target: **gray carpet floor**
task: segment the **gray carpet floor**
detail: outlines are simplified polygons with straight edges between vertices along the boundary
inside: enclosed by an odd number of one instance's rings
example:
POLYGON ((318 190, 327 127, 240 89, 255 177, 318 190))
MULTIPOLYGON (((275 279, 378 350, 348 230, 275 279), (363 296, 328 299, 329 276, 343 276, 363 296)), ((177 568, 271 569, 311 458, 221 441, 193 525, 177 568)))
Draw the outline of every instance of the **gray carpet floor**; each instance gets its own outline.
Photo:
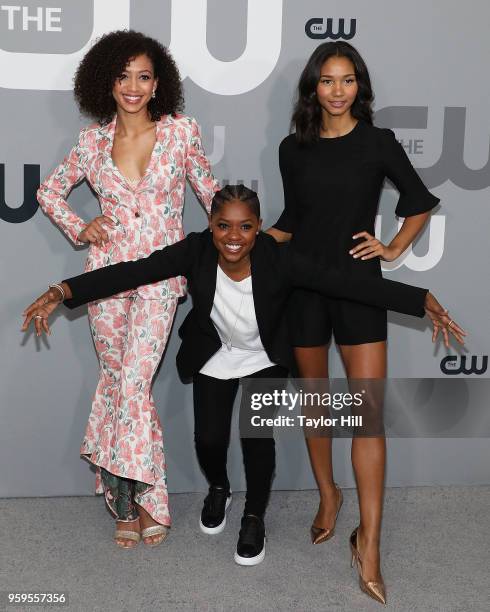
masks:
MULTIPOLYGON (((354 490, 344 490, 345 501, 338 520, 336 535, 327 543, 314 547, 309 542, 308 527, 316 510, 317 496, 313 491, 272 493, 266 523, 268 539, 266 559, 261 565, 249 568, 236 566, 233 559, 243 502, 243 494, 235 494, 225 531, 217 536, 206 536, 198 530, 198 520, 203 494, 171 495, 171 508, 174 522, 170 535, 161 546, 151 549, 140 544, 136 550, 120 550, 112 542, 112 521, 100 497, 13 499, 0 499, 0 590, 18 590, 34 592, 54 590, 69 592, 69 605, 61 609, 77 611, 218 611, 333 610, 366 611, 383 609, 359 590, 356 573, 349 565, 348 536, 358 520, 357 498, 354 490)), ((382 568, 388 592, 388 609, 406 611, 489 612, 490 605, 490 486, 475 487, 399 488, 387 489, 382 540, 382 568)), ((7 607, 6 610, 36 610, 48 608, 38 607, 7 607)))

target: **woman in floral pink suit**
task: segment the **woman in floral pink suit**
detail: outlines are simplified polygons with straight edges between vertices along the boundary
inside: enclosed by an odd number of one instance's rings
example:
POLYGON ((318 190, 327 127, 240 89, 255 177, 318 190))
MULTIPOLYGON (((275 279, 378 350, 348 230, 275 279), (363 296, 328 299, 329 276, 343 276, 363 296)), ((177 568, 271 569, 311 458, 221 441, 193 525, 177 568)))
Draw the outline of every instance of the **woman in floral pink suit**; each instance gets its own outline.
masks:
MULTIPOLYGON (((75 97, 82 112, 98 122, 81 131, 77 143, 68 155, 39 188, 38 199, 43 211, 59 226, 75 245, 90 243, 85 270, 91 270, 119 262, 140 259, 183 238, 182 219, 186 177, 208 212, 215 191, 219 188, 203 150, 196 120, 178 113, 184 104, 178 69, 167 50, 155 40, 133 31, 117 31, 103 36, 84 57, 75 75, 75 97), (72 210, 65 200, 72 188, 83 179, 87 180, 98 197, 102 214, 87 223, 72 210)), ((96 492, 105 494, 106 502, 116 518, 116 543, 124 548, 135 547, 141 536, 146 544, 155 545, 163 541, 170 525, 162 431, 151 393, 152 380, 165 348, 179 298, 185 294, 185 278, 177 277, 121 293, 115 297, 90 303, 88 310, 90 325, 100 364, 100 376, 80 454, 97 467, 96 492)))

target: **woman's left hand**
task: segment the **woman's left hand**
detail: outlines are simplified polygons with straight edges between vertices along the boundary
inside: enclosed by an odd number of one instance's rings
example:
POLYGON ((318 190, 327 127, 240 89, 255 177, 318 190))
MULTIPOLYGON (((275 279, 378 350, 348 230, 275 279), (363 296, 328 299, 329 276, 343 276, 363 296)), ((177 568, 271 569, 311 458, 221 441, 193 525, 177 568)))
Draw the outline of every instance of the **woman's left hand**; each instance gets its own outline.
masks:
POLYGON ((349 254, 353 256, 354 259, 360 258, 362 260, 367 260, 378 257, 386 261, 392 261, 398 257, 401 253, 398 248, 387 246, 366 231, 361 232, 356 234, 351 238, 355 239, 364 238, 364 241, 359 244, 349 251, 349 254))
POLYGON ((442 333, 445 346, 449 349, 449 334, 452 334, 460 344, 464 345, 464 337, 466 336, 466 332, 449 316, 449 312, 441 306, 441 305, 433 295, 429 291, 426 295, 424 307, 427 314, 432 321, 433 327, 432 341, 435 342, 440 332, 442 333))

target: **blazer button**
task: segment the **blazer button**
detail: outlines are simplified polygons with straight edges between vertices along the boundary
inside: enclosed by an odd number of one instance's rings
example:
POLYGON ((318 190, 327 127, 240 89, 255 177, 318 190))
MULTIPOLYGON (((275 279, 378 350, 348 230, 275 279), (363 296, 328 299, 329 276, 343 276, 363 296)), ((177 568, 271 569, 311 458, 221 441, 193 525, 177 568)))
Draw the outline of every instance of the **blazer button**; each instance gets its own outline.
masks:
POLYGON ((140 216, 140 213, 139 212, 135 212, 134 216, 137 218, 141 217, 140 216))

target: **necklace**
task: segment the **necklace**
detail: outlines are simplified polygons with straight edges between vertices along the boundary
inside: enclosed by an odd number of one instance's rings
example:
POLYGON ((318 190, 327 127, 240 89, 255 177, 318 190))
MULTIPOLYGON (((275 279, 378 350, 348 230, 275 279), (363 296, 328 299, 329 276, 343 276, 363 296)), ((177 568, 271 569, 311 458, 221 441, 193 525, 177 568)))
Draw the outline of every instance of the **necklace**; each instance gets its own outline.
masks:
MULTIPOLYGON (((224 295, 223 291, 220 277, 220 273, 225 274, 222 270, 218 264, 217 277, 218 289, 221 294, 224 312, 224 318, 227 329, 227 339, 225 340, 225 344, 228 351, 232 351, 232 342, 236 329, 243 303, 246 293, 239 288, 238 284, 240 281, 235 281, 237 285, 237 288, 241 295, 240 301, 238 309, 236 313, 235 320, 232 328, 230 333, 230 327, 228 323, 228 311, 225 300, 223 299, 224 295)), ((249 266, 247 275, 243 280, 247 279, 251 273, 251 267, 249 266)))

